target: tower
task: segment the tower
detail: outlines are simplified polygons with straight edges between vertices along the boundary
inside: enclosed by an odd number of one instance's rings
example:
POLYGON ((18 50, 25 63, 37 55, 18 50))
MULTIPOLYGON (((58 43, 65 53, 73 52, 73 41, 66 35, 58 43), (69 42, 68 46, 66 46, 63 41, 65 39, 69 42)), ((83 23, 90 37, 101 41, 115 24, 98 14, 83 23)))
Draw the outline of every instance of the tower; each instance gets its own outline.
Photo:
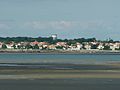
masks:
POLYGON ((53 40, 57 40, 57 34, 52 34, 52 36, 51 36, 53 40))

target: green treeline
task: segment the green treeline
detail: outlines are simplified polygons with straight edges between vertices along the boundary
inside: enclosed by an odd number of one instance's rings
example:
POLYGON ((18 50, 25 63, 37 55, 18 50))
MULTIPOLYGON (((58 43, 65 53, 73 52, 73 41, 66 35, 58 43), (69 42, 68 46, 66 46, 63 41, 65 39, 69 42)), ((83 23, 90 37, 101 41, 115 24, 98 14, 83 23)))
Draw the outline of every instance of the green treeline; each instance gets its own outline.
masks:
MULTIPOLYGON (((32 42, 36 41, 41 42, 47 42, 51 44, 53 44, 57 42, 67 42, 69 44, 73 43, 71 44, 73 44, 77 42, 81 43, 84 42, 92 42, 97 41, 96 38, 91 38, 85 39, 85 38, 71 39, 58 39, 54 41, 52 38, 53 37, 39 37, 35 38, 29 37, 0 37, 0 42, 8 43, 12 41, 16 43, 21 42, 32 42)), ((108 41, 107 40, 105 41, 99 41, 102 42, 114 42, 112 39, 108 41)))

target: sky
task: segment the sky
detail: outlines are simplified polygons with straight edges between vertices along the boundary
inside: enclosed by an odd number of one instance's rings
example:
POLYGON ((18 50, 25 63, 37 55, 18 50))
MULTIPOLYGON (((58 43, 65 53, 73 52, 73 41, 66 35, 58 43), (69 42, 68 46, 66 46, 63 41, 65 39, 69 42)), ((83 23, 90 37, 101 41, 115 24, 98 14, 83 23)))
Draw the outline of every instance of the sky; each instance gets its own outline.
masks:
POLYGON ((110 38, 114 39, 115 40, 120 40, 120 0, 0 0, 0 37, 13 37, 20 36, 37 37, 41 36, 42 37, 48 37, 52 35, 50 34, 57 34, 59 39, 60 38, 64 38, 62 39, 69 38, 82 38, 80 37, 89 38, 96 37, 97 39, 104 40, 110 38))

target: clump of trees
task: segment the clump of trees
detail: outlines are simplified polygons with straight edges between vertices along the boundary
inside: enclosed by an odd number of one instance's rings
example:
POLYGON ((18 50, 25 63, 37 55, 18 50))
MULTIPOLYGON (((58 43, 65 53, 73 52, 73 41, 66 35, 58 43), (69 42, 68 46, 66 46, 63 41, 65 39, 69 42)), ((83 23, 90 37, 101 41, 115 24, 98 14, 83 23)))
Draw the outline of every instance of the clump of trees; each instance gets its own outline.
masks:
POLYGON ((111 46, 106 46, 108 45, 104 46, 104 49, 102 50, 111 50, 110 47, 111 46))
POLYGON ((52 38, 53 37, 39 37, 35 38, 29 37, 0 37, 0 42, 8 43, 12 41, 16 43, 23 42, 31 42, 35 41, 42 42, 47 42, 51 44, 55 44, 57 42, 67 42, 69 45, 74 44, 77 42, 81 43, 84 42, 91 42, 96 41, 96 38, 91 38, 85 39, 85 38, 71 39, 58 39, 54 41, 52 38))
POLYGON ((2 49, 7 49, 7 47, 4 43, 2 46, 2 49))
POLYGON ((86 42, 92 42, 97 41, 102 42, 106 42, 109 43, 107 42, 114 43, 112 42, 117 42, 119 41, 114 41, 111 39, 104 41, 96 40, 96 38, 90 38, 86 39, 84 38, 70 39, 61 39, 53 40, 53 38, 51 37, 39 37, 35 38, 31 37, 0 37, 0 42, 8 43, 12 41, 16 43, 23 42, 31 42, 35 41, 42 42, 47 42, 51 44, 55 44, 57 42, 66 42, 69 44, 67 45, 75 44, 77 42, 81 43, 86 42))

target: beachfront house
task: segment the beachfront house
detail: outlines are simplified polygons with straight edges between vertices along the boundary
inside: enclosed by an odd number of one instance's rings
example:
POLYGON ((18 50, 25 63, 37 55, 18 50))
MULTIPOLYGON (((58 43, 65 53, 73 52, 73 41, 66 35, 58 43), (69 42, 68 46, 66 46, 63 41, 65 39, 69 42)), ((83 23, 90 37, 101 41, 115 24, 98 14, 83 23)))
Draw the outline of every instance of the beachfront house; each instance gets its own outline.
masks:
POLYGON ((91 50, 91 45, 90 44, 86 44, 85 46, 84 44, 84 48, 87 50, 91 50))
POLYGON ((77 44, 76 50, 81 50, 83 47, 83 45, 79 43, 75 43, 77 44))
POLYGON ((103 50, 104 48, 103 44, 101 43, 100 43, 97 48, 100 50, 103 50))
POLYGON ((6 44, 7 49, 14 49, 13 44, 6 44))
POLYGON ((2 48, 3 43, 1 41, 0 44, 0 48, 2 48))
POLYGON ((49 44, 48 49, 52 50, 56 50, 56 46, 52 44, 53 45, 50 45, 49 44))
POLYGON ((110 49, 114 51, 115 50, 119 50, 120 48, 120 44, 118 43, 110 43, 110 49))

